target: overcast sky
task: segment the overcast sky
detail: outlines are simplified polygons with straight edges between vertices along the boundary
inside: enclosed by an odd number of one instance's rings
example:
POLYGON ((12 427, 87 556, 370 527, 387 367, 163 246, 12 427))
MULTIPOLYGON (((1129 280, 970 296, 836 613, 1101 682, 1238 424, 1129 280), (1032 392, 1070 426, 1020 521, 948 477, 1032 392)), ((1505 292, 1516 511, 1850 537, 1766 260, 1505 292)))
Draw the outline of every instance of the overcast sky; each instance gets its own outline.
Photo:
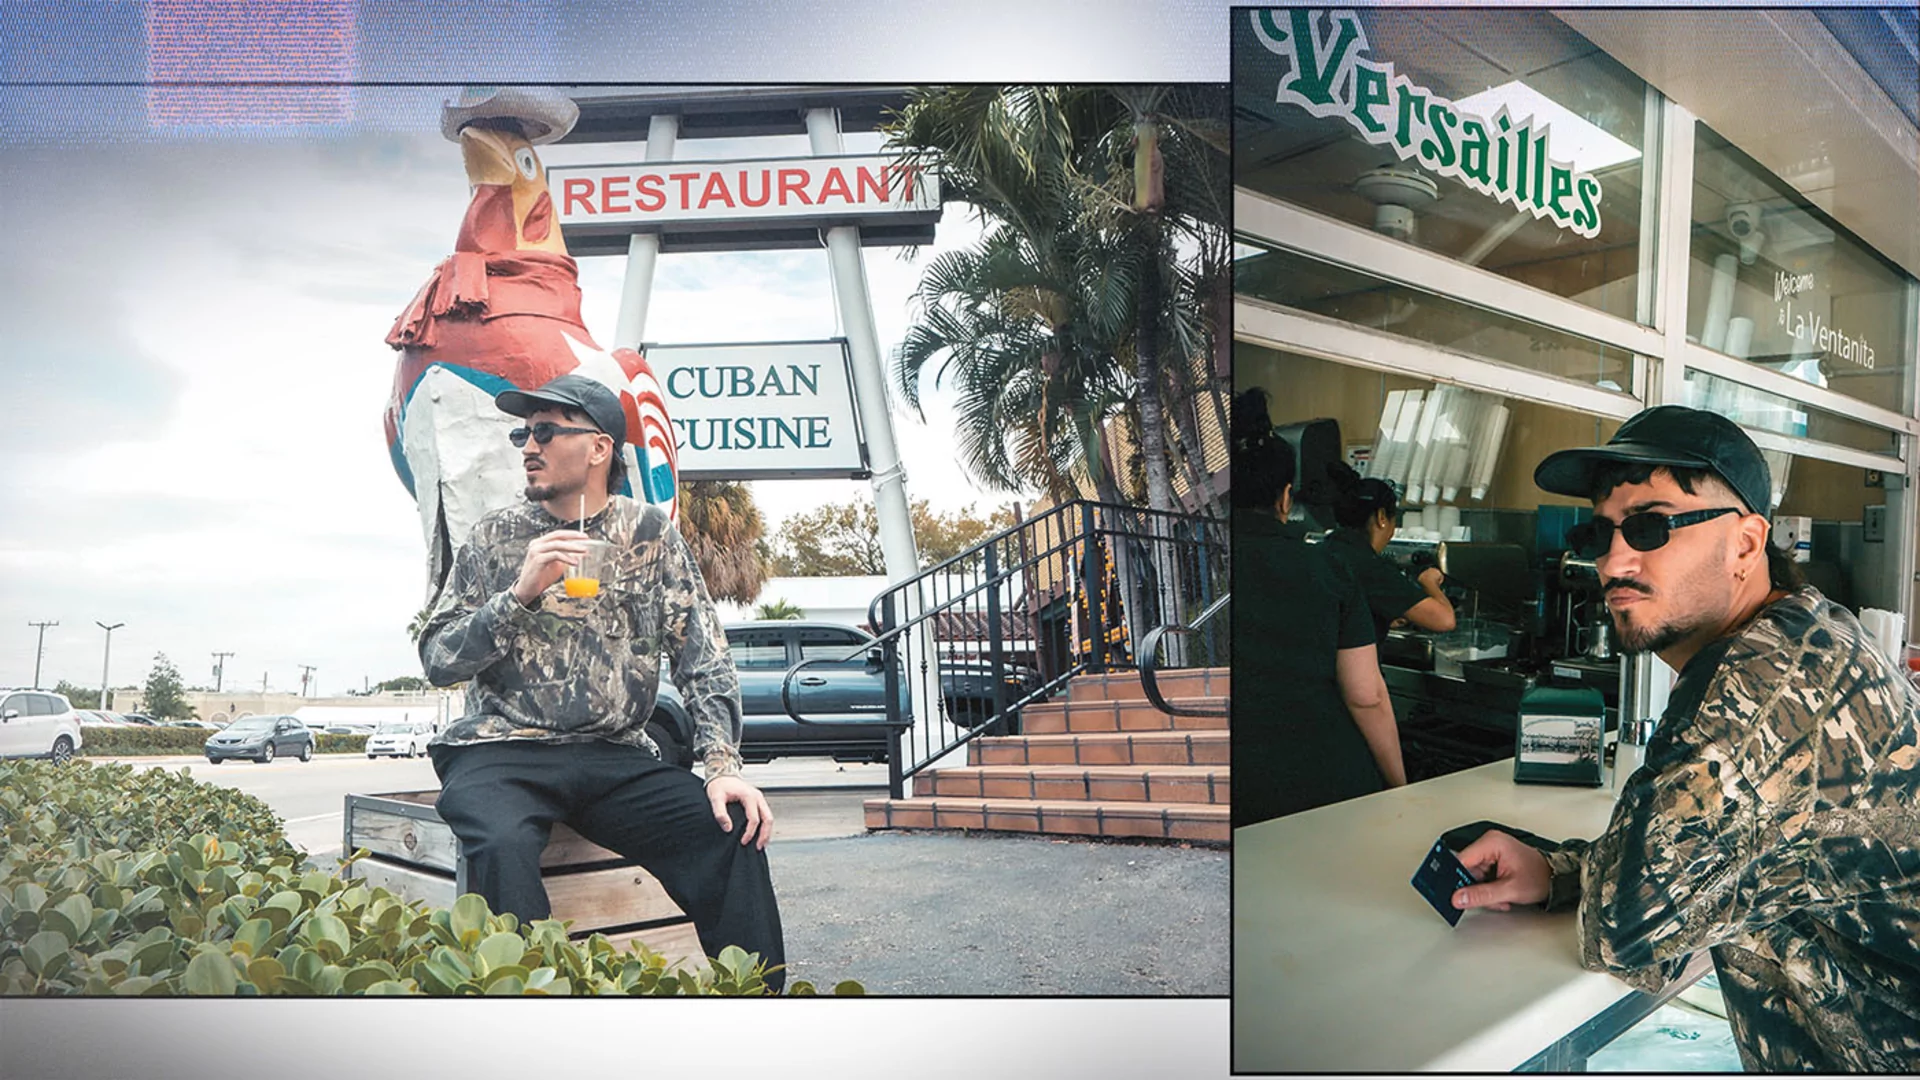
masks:
MULTIPOLYGON (((0 166, 0 225, 13 240, 0 276, 5 381, 15 435, 0 491, 0 686, 32 684, 37 622, 50 620, 39 684, 99 685, 105 636, 95 621, 127 624, 112 635, 112 684, 140 683, 163 650, 191 684, 211 684, 212 651, 228 650, 227 685, 297 691, 301 664, 315 664, 318 693, 333 694, 419 669, 405 626, 423 601, 424 551, 412 501, 390 466, 380 426, 396 356, 382 341, 392 321, 450 247, 469 197, 457 146, 420 129, 287 139, 181 138, 88 145, 8 147, 0 166)), ((646 338, 663 343, 821 338, 839 334, 824 251, 663 256, 657 272, 646 338)), ((1012 496, 978 491, 953 460, 950 413, 935 394, 925 422, 895 411, 909 493, 943 509, 993 505, 1012 496)), ((865 249, 881 346, 889 352, 904 334, 920 263, 979 234, 963 206, 950 205, 933 245, 908 262, 892 248, 865 249)), ((770 529, 795 512, 868 491, 864 480, 755 483, 770 529)), ((625 259, 583 259, 584 321, 603 348, 611 341, 625 259)), ((804 137, 680 143, 683 158, 806 153, 804 137)), ((547 163, 639 159, 642 147, 545 147, 547 163)), ((876 148, 878 136, 848 137, 849 152, 876 148)))

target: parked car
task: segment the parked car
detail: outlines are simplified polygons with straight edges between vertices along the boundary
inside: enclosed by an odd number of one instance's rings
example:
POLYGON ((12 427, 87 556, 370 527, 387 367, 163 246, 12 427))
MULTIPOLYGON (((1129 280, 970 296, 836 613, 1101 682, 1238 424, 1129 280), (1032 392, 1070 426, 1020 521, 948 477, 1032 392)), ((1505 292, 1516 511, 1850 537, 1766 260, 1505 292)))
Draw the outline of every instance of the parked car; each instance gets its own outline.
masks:
POLYGON ((131 726, 120 714, 108 711, 95 709, 76 709, 75 713, 82 725, 119 726, 131 726))
POLYGON ((303 761, 310 761, 314 752, 315 739, 313 734, 298 718, 283 716, 252 716, 234 721, 208 738, 205 744, 205 752, 210 764, 218 765, 228 758, 245 757, 264 764, 283 754, 293 754, 303 761))
POLYGON ((197 719, 182 719, 167 722, 165 726, 211 730, 221 730, 220 726, 209 721, 197 719))
POLYGON ((134 712, 121 714, 128 723, 141 726, 163 726, 159 720, 147 714, 134 712))
MULTIPOLYGON (((780 756, 829 756, 839 761, 877 762, 886 760, 889 739, 885 720, 885 675, 877 646, 866 650, 875 637, 855 627, 837 624, 793 621, 759 621, 724 628, 741 687, 743 714, 740 747, 745 762, 764 762, 780 756), (782 685, 790 668, 804 660, 817 660, 795 679, 792 693, 796 709, 809 719, 827 723, 795 723, 782 703, 782 685)), ((991 668, 985 661, 944 661, 940 667, 948 715, 969 726, 992 716, 991 668)), ((648 729, 670 762, 689 763, 692 727, 676 687, 663 675, 655 716, 648 729)), ((1002 664, 1009 703, 1038 685, 1038 674, 1025 666, 1002 664)), ((899 689, 904 714, 908 689, 902 679, 899 689)))
POLYGON ((425 753, 427 745, 434 733, 432 724, 417 722, 384 723, 367 739, 366 754, 370 760, 379 756, 389 756, 413 758, 425 753))
POLYGON ((68 762, 83 744, 81 722, 67 699, 61 694, 35 690, 0 690, 0 757, 25 757, 48 758, 58 763, 68 762))

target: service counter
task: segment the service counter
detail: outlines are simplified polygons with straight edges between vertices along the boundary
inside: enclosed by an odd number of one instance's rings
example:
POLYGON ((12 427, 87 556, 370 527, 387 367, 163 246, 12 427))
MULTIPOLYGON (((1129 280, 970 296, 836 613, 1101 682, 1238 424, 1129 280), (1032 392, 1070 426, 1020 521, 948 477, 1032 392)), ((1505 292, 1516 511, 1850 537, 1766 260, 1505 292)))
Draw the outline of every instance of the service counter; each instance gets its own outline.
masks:
POLYGON ((1501 761, 1354 800, 1234 830, 1233 1069, 1237 1071, 1350 1072, 1578 1070, 1589 1056, 1709 969, 1704 951, 1662 995, 1644 994, 1612 976, 1580 968, 1573 913, 1471 911, 1452 929, 1408 883, 1435 838, 1449 828, 1488 819, 1550 837, 1591 837, 1605 829, 1616 790, 1513 784, 1511 761, 1501 761))

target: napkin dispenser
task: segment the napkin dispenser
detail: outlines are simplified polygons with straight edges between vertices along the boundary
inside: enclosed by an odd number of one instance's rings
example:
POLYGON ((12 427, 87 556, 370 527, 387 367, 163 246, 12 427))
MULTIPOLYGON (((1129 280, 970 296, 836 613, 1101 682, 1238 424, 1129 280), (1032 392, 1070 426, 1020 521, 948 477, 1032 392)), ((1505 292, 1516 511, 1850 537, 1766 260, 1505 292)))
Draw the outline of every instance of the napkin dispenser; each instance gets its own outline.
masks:
POLYGON ((1516 783, 1541 783, 1598 787, 1604 783, 1604 737, 1606 722, 1603 694, 1593 687, 1541 685, 1528 690, 1521 696, 1517 720, 1513 778, 1516 783))

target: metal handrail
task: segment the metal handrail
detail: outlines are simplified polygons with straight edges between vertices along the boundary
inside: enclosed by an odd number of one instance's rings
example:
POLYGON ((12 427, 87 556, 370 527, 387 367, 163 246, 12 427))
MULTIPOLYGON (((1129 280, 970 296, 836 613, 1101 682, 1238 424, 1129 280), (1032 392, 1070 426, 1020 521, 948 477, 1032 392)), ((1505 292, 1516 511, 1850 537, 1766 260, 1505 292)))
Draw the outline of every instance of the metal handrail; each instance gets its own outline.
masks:
POLYGON ((832 720, 810 719, 796 711, 791 699, 791 688, 794 677, 809 665, 821 663, 844 663, 857 657, 870 650, 874 646, 863 643, 856 651, 840 658, 826 657, 816 657, 801 660, 786 670, 781 687, 781 697, 783 708, 789 718, 799 723, 824 727, 839 726, 859 726, 863 727, 893 724, 911 724, 911 718, 894 719, 890 716, 878 719, 863 717, 857 720, 832 720))
POLYGON ((1168 634, 1190 635, 1199 632, 1199 627, 1230 606, 1231 592, 1219 597, 1188 625, 1168 624, 1155 627, 1142 640, 1138 666, 1144 692, 1149 701, 1157 709, 1170 715, 1196 717, 1220 717, 1230 715, 1230 709, 1224 706, 1219 708, 1186 706, 1176 707, 1161 694, 1157 681, 1159 645, 1168 634))
POLYGON ((782 709, 796 723, 820 726, 885 726, 888 734, 889 785, 894 798, 903 795, 905 780, 980 736, 1010 733, 1023 707, 1055 695, 1075 676, 1130 664, 1133 645, 1124 631, 1132 618, 1135 631, 1164 610, 1215 600, 1224 581, 1228 553, 1223 520, 1122 505, 1075 500, 995 533, 966 550, 887 587, 868 605, 868 619, 876 635, 841 655, 806 658, 785 671, 781 687, 782 709), (811 719, 797 711, 792 682, 811 666, 852 661, 879 648, 885 685, 885 714, 848 719, 811 719), (1066 603, 1068 613, 1056 616, 1078 628, 1061 643, 1062 623, 1049 623, 1032 604, 1043 579, 1047 604, 1066 603), (965 673, 986 683, 955 691, 947 682, 955 654, 967 654, 965 673), (939 620, 966 620, 983 618, 985 630, 962 629, 960 638, 940 640, 939 620), (1006 654, 1024 647, 1037 669, 1033 683, 1008 673, 1023 667, 1006 654), (1027 621, 1017 633, 1008 622, 1023 597, 1027 621), (908 695, 908 679, 920 680, 927 690, 908 695), (931 711, 926 719, 914 716, 916 706, 931 711))

